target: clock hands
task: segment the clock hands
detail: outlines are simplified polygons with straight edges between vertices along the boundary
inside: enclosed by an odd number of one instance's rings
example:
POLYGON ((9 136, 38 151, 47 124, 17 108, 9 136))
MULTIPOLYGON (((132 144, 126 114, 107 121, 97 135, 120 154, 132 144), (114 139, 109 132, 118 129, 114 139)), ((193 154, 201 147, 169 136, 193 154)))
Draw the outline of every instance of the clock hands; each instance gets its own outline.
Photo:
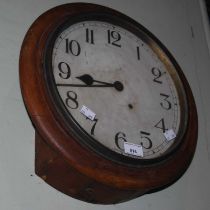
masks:
POLYGON ((106 85, 110 86, 108 85, 114 85, 112 83, 108 83, 96 80, 93 79, 92 76, 89 75, 89 74, 86 74, 76 77, 78 79, 85 83, 85 84, 90 86, 95 82, 106 85))
POLYGON ((84 74, 84 75, 77 77, 76 78, 80 80, 86 84, 86 85, 91 86, 95 86, 95 85, 92 84, 95 82, 101 84, 103 84, 98 86, 96 87, 114 87, 116 90, 121 91, 123 90, 123 86, 121 82, 117 81, 116 81, 113 83, 109 83, 97 80, 94 80, 93 77, 88 74, 84 74))
POLYGON ((88 74, 85 74, 77 77, 76 78, 80 80, 84 83, 86 84, 57 84, 57 86, 62 86, 79 87, 114 87, 116 90, 121 91, 123 90, 123 84, 121 82, 117 81, 116 81, 113 83, 109 83, 97 80, 94 80, 92 76, 88 74), (99 83, 97 84, 92 84, 94 83, 99 83))

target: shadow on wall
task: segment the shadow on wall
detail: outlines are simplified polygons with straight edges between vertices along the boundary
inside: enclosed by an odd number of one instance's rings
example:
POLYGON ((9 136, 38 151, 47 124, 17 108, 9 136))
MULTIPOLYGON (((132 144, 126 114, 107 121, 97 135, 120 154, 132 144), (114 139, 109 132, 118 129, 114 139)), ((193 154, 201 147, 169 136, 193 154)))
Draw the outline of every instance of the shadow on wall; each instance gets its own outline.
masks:
POLYGON ((210 22, 210 0, 206 0, 206 5, 207 11, 209 18, 209 24, 210 22))

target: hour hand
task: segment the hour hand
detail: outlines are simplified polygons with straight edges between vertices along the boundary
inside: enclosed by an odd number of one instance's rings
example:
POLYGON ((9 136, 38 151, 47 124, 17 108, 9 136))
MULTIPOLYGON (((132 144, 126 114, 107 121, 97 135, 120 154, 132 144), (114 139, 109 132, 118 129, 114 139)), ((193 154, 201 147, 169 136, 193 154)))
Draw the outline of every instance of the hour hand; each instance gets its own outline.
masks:
POLYGON ((96 81, 92 78, 93 77, 87 74, 85 74, 77 77, 75 77, 85 83, 86 85, 91 86, 93 83, 94 82, 96 81))
POLYGON ((93 77, 92 76, 88 74, 85 74, 77 77, 76 78, 80 80, 88 86, 97 86, 92 84, 94 83, 94 82, 99 84, 103 84, 101 85, 97 85, 98 87, 102 86, 100 87, 114 87, 116 90, 121 91, 123 90, 123 84, 121 82, 117 81, 116 81, 113 83, 109 83, 93 79, 93 77))

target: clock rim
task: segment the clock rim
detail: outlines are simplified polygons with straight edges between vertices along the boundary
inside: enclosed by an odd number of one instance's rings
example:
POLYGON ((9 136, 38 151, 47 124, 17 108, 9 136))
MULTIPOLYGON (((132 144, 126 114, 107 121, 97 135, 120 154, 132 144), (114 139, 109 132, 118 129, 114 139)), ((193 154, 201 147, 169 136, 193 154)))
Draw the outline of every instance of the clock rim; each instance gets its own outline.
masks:
MULTIPOLYGON (((49 98, 44 80, 42 77, 43 65, 42 55, 48 34, 61 20, 79 13, 88 11, 107 12, 114 15, 123 15, 115 10, 98 5, 83 3, 74 3, 58 6, 46 12, 37 19, 30 28, 23 42, 20 54, 19 66, 20 72, 20 80, 21 90, 26 108, 33 124, 36 130, 48 144, 66 160, 68 164, 83 174, 109 186, 115 186, 122 189, 135 189, 144 188, 148 190, 154 189, 161 186, 167 185, 180 177, 188 167, 192 159, 195 150, 197 139, 197 128, 198 130, 197 114, 194 99, 190 87, 181 69, 179 73, 187 96, 189 115, 189 119, 187 129, 180 148, 168 159, 157 164, 137 168, 121 165, 105 159, 83 147, 71 138, 68 135, 63 127, 62 123, 58 123, 58 119, 53 113, 52 107, 49 103, 49 98), (84 158, 81 160, 80 156, 82 153, 84 158), (67 143, 70 139, 71 145, 67 143)), ((171 60, 175 61, 168 51, 162 45, 166 52, 168 52, 171 60)), ((178 64, 176 64, 178 69, 178 64)))

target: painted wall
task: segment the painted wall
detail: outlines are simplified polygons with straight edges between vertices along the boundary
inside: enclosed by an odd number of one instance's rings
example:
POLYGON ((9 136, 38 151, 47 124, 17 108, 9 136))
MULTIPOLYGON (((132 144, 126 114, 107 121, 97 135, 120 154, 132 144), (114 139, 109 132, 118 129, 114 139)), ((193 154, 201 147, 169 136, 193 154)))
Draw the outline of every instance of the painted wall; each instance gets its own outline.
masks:
POLYGON ((194 94, 198 110, 199 122, 199 132, 198 143, 195 156, 189 168, 182 178, 173 185, 163 191, 143 196, 134 200, 121 204, 104 206, 88 204, 74 199, 59 192, 46 184, 38 177, 34 174, 34 130, 26 112, 22 99, 19 86, 18 65, 19 53, 22 41, 28 28, 39 15, 51 7, 67 2, 63 0, 0 0, 0 210, 55 210, 59 209, 66 210, 96 210, 101 209, 112 210, 116 209, 121 210, 144 210, 178 210, 205 210, 210 209, 210 147, 210 94, 209 96, 210 85, 209 81, 210 75, 210 56, 207 41, 209 37, 202 1, 196 0, 103 0, 88 1, 114 8, 130 16, 142 24, 158 37, 172 53, 182 68, 190 84, 194 94))

